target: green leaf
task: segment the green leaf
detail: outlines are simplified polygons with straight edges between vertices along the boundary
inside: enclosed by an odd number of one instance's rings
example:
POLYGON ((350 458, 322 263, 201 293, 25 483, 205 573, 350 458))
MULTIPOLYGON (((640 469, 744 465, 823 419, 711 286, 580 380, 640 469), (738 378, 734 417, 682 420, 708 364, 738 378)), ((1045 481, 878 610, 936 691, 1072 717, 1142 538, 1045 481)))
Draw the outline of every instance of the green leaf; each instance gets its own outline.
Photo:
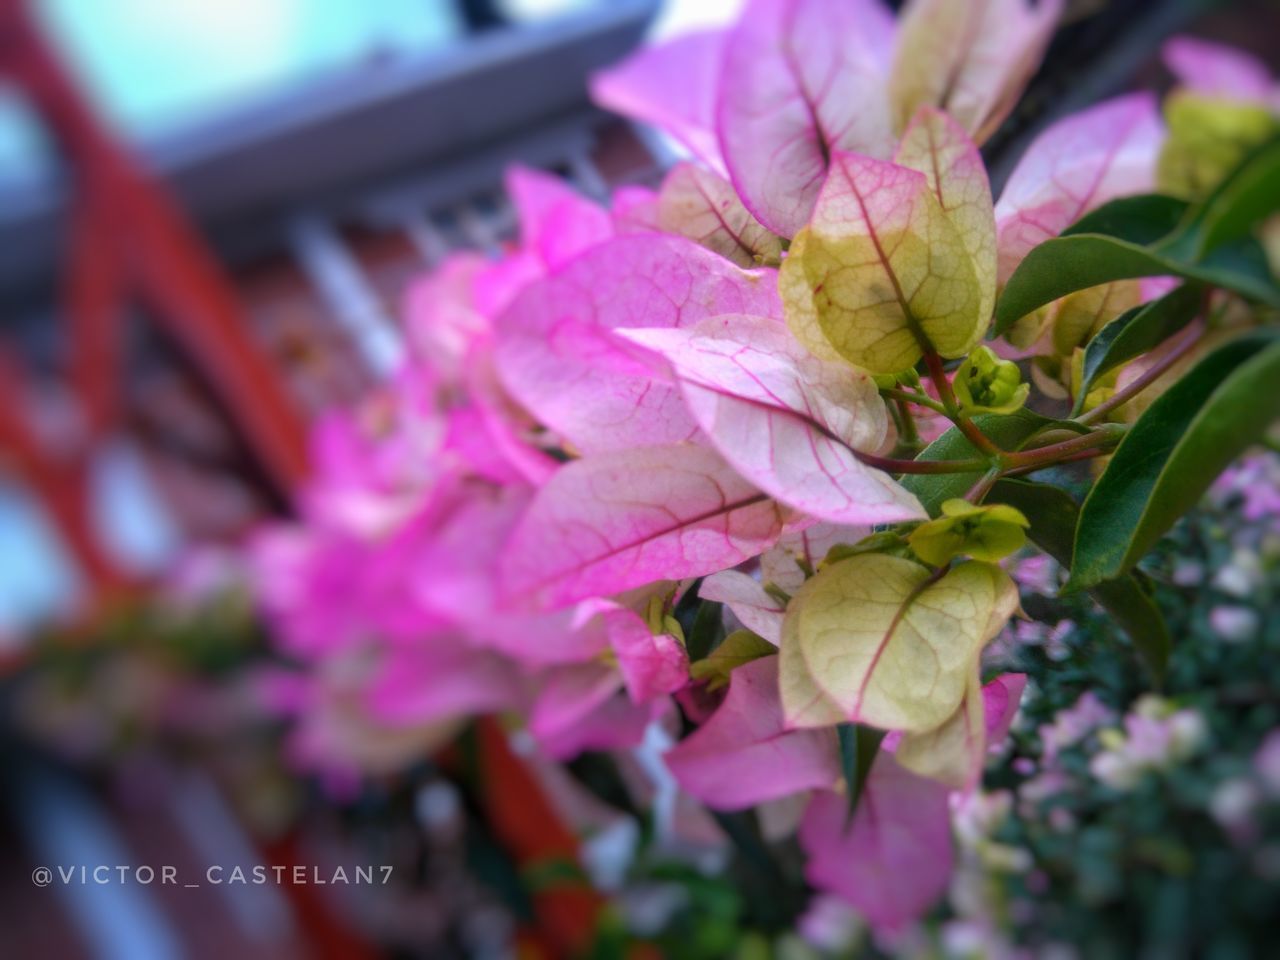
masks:
POLYGON ((1190 204, 1184 200, 1159 194, 1149 194, 1118 198, 1086 214, 1062 232, 1061 236, 1085 234, 1100 234, 1143 246, 1155 244, 1172 234, 1187 220, 1190 204))
MULTIPOLYGON (((1027 536, 1065 569, 1071 568, 1079 508, 1075 500, 1063 489, 1047 484, 1022 480, 1001 480, 995 484, 989 496, 989 502, 1007 504, 1021 510, 1031 520, 1027 536)), ((1164 680, 1171 643, 1171 638, 1161 610, 1135 575, 1127 574, 1098 585, 1089 591, 1094 600, 1109 613, 1129 637, 1157 685, 1164 680)))
MULTIPOLYGON (((1007 451, 1017 450, 1034 435, 1051 426, 1060 426, 1085 432, 1085 428, 1066 422, 1057 421, 1024 409, 1008 415, 981 415, 973 417, 973 423, 998 446, 1007 451)), ((900 483, 916 496, 931 516, 939 516, 943 501, 963 497, 982 475, 982 470, 970 473, 940 474, 909 474, 901 478, 900 483)), ((971 459, 982 456, 956 427, 951 427, 922 451, 916 460, 938 461, 971 459)))
POLYGON ((883 740, 888 732, 860 724, 845 723, 836 726, 843 774, 846 785, 849 805, 847 817, 852 818, 883 740))
POLYGON ((1086 397, 1100 377, 1120 365, 1155 348, 1187 325, 1197 315, 1203 291, 1199 284, 1187 283, 1157 300, 1132 308, 1110 322, 1089 342, 1084 355, 1082 381, 1078 394, 1078 405, 1086 397))
POLYGON ((1280 333, 1260 329, 1225 344, 1203 359, 1149 407, 1130 429, 1083 505, 1077 529, 1069 589, 1092 586, 1125 573, 1194 504, 1226 465, 1258 438, 1280 417, 1280 333))
POLYGON ((1002 335, 1021 317, 1072 292, 1112 281, 1142 277, 1172 275, 1225 288, 1252 299, 1280 308, 1280 290, 1272 279, 1264 251, 1251 237, 1218 247, 1197 264, 1180 261, 1159 250, 1103 234, 1068 234, 1045 242, 1033 249, 1012 274, 997 304, 995 332, 1002 335))
POLYGON ((1177 231, 1159 245, 1164 254, 1188 261, 1196 261, 1223 245, 1246 237, 1254 226, 1280 210, 1280 137, 1274 137, 1249 153, 1245 158, 1204 201, 1193 208, 1177 231))
POLYGON ((729 682, 731 671, 755 659, 777 653, 777 647, 748 630, 737 630, 730 634, 705 658, 690 664, 690 676, 695 680, 706 680, 712 689, 723 686, 729 682))

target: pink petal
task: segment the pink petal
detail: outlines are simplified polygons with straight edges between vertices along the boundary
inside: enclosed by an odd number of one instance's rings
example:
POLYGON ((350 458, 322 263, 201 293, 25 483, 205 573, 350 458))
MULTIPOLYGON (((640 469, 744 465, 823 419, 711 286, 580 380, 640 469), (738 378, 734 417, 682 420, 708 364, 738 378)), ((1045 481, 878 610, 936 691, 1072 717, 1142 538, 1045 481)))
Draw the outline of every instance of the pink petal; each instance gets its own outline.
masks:
POLYGON ((935 106, 947 111, 980 145, 992 135, 1010 111, 1041 60, 1063 8, 1063 0, 913 0, 903 9, 891 87, 896 126, 901 130, 921 106, 935 106))
POLYGON ((620 234, 639 232, 656 232, 660 229, 658 221, 658 196, 656 192, 646 187, 634 185, 619 187, 614 193, 611 209, 615 233, 620 234))
POLYGON ((921 917, 946 890, 953 864, 947 787, 904 770, 889 754, 881 750, 869 776, 852 821, 848 823, 848 800, 844 795, 826 791, 815 795, 802 822, 798 838, 808 857, 804 876, 816 888, 838 895, 857 909, 878 934, 894 934, 921 917))
POLYGON ((699 597, 705 600, 725 603, 745 627, 776 646, 780 641, 781 626, 785 609, 781 603, 767 592, 760 583, 747 574, 733 570, 725 570, 705 578, 699 588, 699 597))
POLYGON ((368 692, 372 716, 385 723, 411 725, 451 718, 509 710, 518 705, 523 697, 524 684, 517 669, 507 659, 487 651, 473 649, 461 638, 450 636, 433 636, 411 647, 387 647, 385 659, 380 663, 378 677, 368 692))
POLYGON ((659 222, 664 231, 690 237, 702 245, 741 266, 750 268, 765 262, 778 263, 781 256, 781 241, 756 220, 746 208, 729 182, 715 173, 690 162, 674 166, 663 181, 658 201, 659 222))
POLYGON ((832 547, 838 544, 853 544, 872 533, 871 528, 866 526, 851 526, 827 523, 817 523, 805 529, 785 532, 775 546, 761 556, 760 562, 762 577, 791 594, 803 585, 806 575, 800 560, 812 571, 832 547))
POLYGON ((1002 743, 1008 735, 1010 728, 1019 708, 1027 680, 1026 674, 1002 674, 982 687, 984 708, 986 743, 990 747, 995 747, 1002 743))
POLYGON ((592 98, 601 106, 663 130, 681 142, 706 163, 723 173, 724 167, 714 129, 714 116, 720 65, 725 36, 721 30, 688 33, 658 46, 646 47, 617 65, 593 75, 590 84, 592 98))
POLYGON ((897 484, 886 472, 862 464, 854 451, 874 452, 886 441, 887 417, 876 386, 867 374, 839 363, 826 362, 810 356, 783 325, 770 319, 732 315, 713 318, 692 329, 640 330, 620 332, 625 338, 662 354, 674 370, 691 413, 716 448, 742 475, 776 498, 812 516, 839 523, 878 523, 923 518, 925 514, 915 497, 897 484))
POLYGON ((772 271, 744 271, 684 238, 645 233, 617 237, 592 249, 556 274, 526 289, 499 319, 495 359, 499 375, 510 393, 542 422, 584 453, 691 439, 698 430, 675 389, 653 381, 652 376, 609 331, 619 327, 684 327, 716 314, 744 312, 768 316, 781 315, 772 271))
POLYGON ((547 270, 555 270, 583 251, 613 236, 613 223, 609 212, 579 194, 559 177, 517 166, 507 170, 506 189, 516 208, 520 222, 522 246, 536 253, 547 270))
POLYGON ((541 488, 508 543, 499 568, 500 582, 509 601, 557 608, 593 596, 607 596, 657 580, 700 576, 736 565, 766 549, 782 532, 779 508, 762 493, 744 481, 713 451, 692 444, 635 448, 596 455, 566 465, 541 488))
POLYGON ((665 754, 666 763, 681 787, 714 809, 739 810, 808 789, 829 789, 841 776, 834 730, 785 731, 778 692, 777 657, 764 657, 734 669, 727 697, 708 722, 665 754))
POLYGON ((1154 97, 1146 92, 1115 98, 1069 117, 1048 128, 1034 140, 1011 175, 996 206, 1000 280, 1005 281, 1028 251, 1045 240, 1055 236, 1083 215, 1116 197, 1153 191, 1156 161, 1164 134, 1154 97))
POLYGON ((1197 93, 1209 96, 1254 101, 1265 101, 1271 96, 1272 80, 1270 72, 1264 63, 1247 53, 1229 46, 1187 36, 1178 36, 1167 41, 1162 50, 1164 62, 1182 85, 1197 93))
POLYGON ((545 674, 529 718, 529 730, 545 752, 555 759, 568 759, 586 750, 619 748, 639 744, 653 713, 649 707, 636 706, 621 695, 622 680, 615 669, 601 663, 590 663, 552 668, 545 674))
POLYGON ((662 695, 677 691, 688 682, 688 656, 681 642, 669 634, 654 635, 643 618, 630 609, 609 601, 588 601, 583 607, 596 610, 615 655, 629 696, 637 704, 647 703, 662 695))
POLYGON ((735 187, 756 218, 776 234, 790 238, 804 225, 813 209, 833 151, 857 151, 885 158, 892 149, 892 135, 884 89, 894 39, 894 20, 879 0, 752 0, 729 38, 725 52, 716 121, 721 148, 735 187))

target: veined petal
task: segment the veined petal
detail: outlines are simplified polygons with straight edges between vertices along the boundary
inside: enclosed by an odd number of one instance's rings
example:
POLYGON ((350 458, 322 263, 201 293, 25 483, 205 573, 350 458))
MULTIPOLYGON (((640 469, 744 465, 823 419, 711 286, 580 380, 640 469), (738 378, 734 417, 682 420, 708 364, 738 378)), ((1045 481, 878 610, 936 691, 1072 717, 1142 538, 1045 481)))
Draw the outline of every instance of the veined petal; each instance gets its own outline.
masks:
POLYGON ((808 221, 834 151, 855 151, 883 157, 891 152, 893 142, 884 90, 895 27, 892 17, 879 0, 752 0, 726 44, 716 123, 723 155, 735 187, 758 220, 780 236, 791 237, 808 221))
POLYGON ((945 113, 933 107, 921 107, 906 128, 894 159, 896 163, 923 173, 947 217, 955 227, 973 263, 975 276, 981 292, 980 316, 989 319, 994 305, 996 281, 996 229, 990 185, 984 162, 976 146, 963 129, 945 113))
POLYGON ((764 589, 762 584, 747 574, 734 570, 724 570, 703 579, 697 595, 702 599, 725 604, 746 628, 776 646, 780 643, 781 626, 785 608, 781 602, 764 589))
POLYGON ((520 223, 522 247, 535 253, 548 270, 557 269, 582 252, 612 236, 614 232, 613 222, 609 212, 578 193, 560 178, 546 173, 517 166, 508 170, 505 179, 506 189, 516 208, 520 223))
POLYGON ((595 455, 563 466, 538 492, 509 540, 499 568, 500 584, 507 599, 515 605, 558 607, 589 597, 611 595, 658 580, 701 576, 737 565, 767 549, 779 536, 784 522, 777 504, 738 476, 714 451, 694 444, 634 448, 595 455))
POLYGON ((841 777, 835 730, 786 731, 777 686, 778 662, 773 656, 750 661, 734 670, 726 698, 709 721, 665 754, 664 760, 681 787, 712 808, 720 810, 742 809, 808 789, 830 789, 841 777))
POLYGON ((1148 92, 1117 97, 1054 123, 1033 141, 1009 178, 995 208, 999 256, 999 276, 1002 284, 1033 247, 1055 236, 1086 213, 1119 196, 1149 192, 1154 190, 1157 160, 1164 135, 1155 100, 1148 92))
POLYGON ((692 329, 622 331, 621 336, 661 353, 675 373, 691 413, 719 452, 746 477, 776 498, 812 516, 840 523, 882 523, 925 517, 917 500, 883 471, 863 464, 854 451, 875 451, 885 442, 888 416, 873 380, 865 373, 810 357, 782 324, 770 319, 732 315, 713 318, 692 329))
POLYGON ((725 168, 715 132, 715 113, 721 61, 726 34, 720 30, 690 32, 658 46, 645 47, 617 65, 594 74, 590 81, 591 98, 601 106, 663 130, 682 143, 694 154, 723 175, 725 168))
POLYGON ((882 750, 877 756, 852 819, 848 820, 848 797, 831 791, 814 795, 800 828, 799 841, 807 856, 804 876, 816 888, 834 893, 853 905, 879 934, 893 934, 919 918, 944 893, 951 875, 954 855, 951 836, 948 790, 944 785, 916 775, 897 764, 892 755, 882 750))
POLYGON ((1041 60, 1063 7, 1062 0, 1042 0, 1034 5, 1026 0, 911 0, 901 14, 899 38, 889 87, 895 128, 903 130, 920 106, 937 106, 949 113, 979 143, 986 141, 1008 114, 1041 60))
POLYGON ((682 163, 674 167, 663 182, 658 201, 659 227, 665 231, 686 236, 740 266, 750 268, 765 263, 777 264, 781 257, 781 240, 758 221, 745 207, 731 184, 717 174, 694 164, 682 163))
POLYGON ((562 270, 526 288, 498 319, 494 358, 499 376, 510 394, 544 424, 584 453, 692 439, 698 431, 676 390, 655 380, 609 331, 621 327, 683 327, 718 314, 744 312, 767 316, 780 314, 772 271, 744 271, 688 239, 654 234, 634 234, 614 238, 587 251, 562 270))
POLYGON ((817 332, 847 361, 874 373, 896 373, 913 365, 929 346, 948 358, 962 356, 981 338, 989 318, 981 316, 984 295, 967 245, 939 202, 925 175, 914 169, 854 154, 837 154, 809 226, 801 232, 782 266, 780 285, 790 328, 811 351, 817 332))
POLYGON ((940 726, 960 706, 978 653, 1018 606, 1016 587, 998 566, 976 562, 962 563, 936 581, 925 566, 887 555, 869 554, 852 557, 823 569, 793 596, 784 621, 782 644, 784 655, 782 685, 784 707, 790 721, 799 725, 813 710, 806 685, 817 691, 848 720, 906 732, 925 732, 940 726))

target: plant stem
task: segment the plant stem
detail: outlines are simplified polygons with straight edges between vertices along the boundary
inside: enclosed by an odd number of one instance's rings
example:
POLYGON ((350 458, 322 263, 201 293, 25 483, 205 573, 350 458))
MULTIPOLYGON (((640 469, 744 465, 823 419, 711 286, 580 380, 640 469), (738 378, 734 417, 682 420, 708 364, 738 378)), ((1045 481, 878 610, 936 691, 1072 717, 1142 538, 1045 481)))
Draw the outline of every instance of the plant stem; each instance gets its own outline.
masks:
POLYGON ((884 457, 852 449, 853 455, 862 463, 891 473, 908 474, 930 474, 969 473, 985 469, 990 463, 985 459, 951 460, 909 460, 884 457))
POLYGON ((1124 427, 1117 430, 1103 428, 1057 443, 1037 448, 1003 454, 1003 464, 1006 469, 1016 469, 1039 465, 1049 465, 1060 461, 1069 456, 1085 451, 1102 452, 1103 448, 1114 445, 1124 433, 1124 427))
POLYGON ((912 404, 929 409, 944 416, 948 416, 948 412, 944 406, 926 395, 896 388, 881 388, 880 392, 883 397, 893 399, 905 404, 912 404))
POLYGON ((1182 342, 1136 379, 1122 390, 1118 391, 1094 408, 1075 418, 1076 422, 1087 425, 1097 420, 1105 414, 1127 402, 1154 382, 1180 360, 1199 342, 1201 330, 1192 328, 1182 342))
POLYGON ((1102 449, 1088 449, 1071 455, 1065 456, 1059 459, 1008 470, 1003 473, 1001 477, 1016 477, 1026 475, 1034 472, 1063 464, 1088 460, 1104 455, 1110 451, 1102 449))
POLYGON ((947 415, 976 449, 992 457, 999 456, 1003 453, 969 418, 960 408, 943 366, 942 358, 935 351, 929 351, 923 355, 930 377, 936 388, 947 415))
POLYGON ((980 504, 996 481, 1004 474, 999 466, 993 466, 976 482, 965 495, 964 499, 976 505, 980 504))

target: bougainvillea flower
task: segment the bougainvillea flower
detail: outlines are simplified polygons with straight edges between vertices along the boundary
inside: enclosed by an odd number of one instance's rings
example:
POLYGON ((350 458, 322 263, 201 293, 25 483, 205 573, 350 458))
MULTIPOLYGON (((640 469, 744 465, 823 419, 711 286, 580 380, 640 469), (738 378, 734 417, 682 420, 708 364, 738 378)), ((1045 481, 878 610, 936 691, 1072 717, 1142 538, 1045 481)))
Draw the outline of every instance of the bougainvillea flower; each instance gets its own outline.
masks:
POLYGON ((733 315, 714 318, 690 329, 620 331, 620 336, 660 353, 675 374, 690 412, 713 445, 743 476, 779 500, 814 517, 840 523, 880 523, 922 518, 926 515, 916 499, 883 471, 863 464, 858 452, 876 452, 886 441, 888 426, 884 403, 868 374, 810 356, 781 323, 770 319, 733 315))
POLYGON ((665 754, 664 760, 682 788, 716 810, 742 809, 808 789, 830 789, 841 777, 835 729, 786 731, 778 694, 778 658, 764 657, 734 669, 727 697, 709 721, 665 754))
POLYGON ((926 174, 906 166, 852 154, 836 154, 809 225, 797 235, 779 274, 789 327, 811 352, 824 357, 838 356, 873 373, 893 374, 912 366, 928 347, 947 357, 961 357, 979 340, 991 318, 981 312, 994 295, 994 281, 970 253, 982 245, 964 234, 970 229, 968 215, 952 219, 926 174))
POLYGON ((762 224, 781 236, 792 237, 808 221, 834 152, 843 151, 886 157, 892 152, 893 140, 885 91, 895 30, 893 18, 878 0, 755 0, 748 4, 726 44, 716 121, 722 153, 734 184, 748 208, 762 224))
POLYGON ((1060 232, 1088 212, 1117 197, 1153 190, 1156 160, 1164 134, 1155 100, 1150 94, 1138 93, 1112 99, 1058 121, 1034 139, 1010 176, 995 207, 998 239, 1000 280, 1005 281, 1030 249, 1060 232))
POLYGON ((498 321, 499 339, 494 350, 498 373, 511 394, 549 428, 561 434, 582 453, 691 439, 698 431, 676 390, 655 381, 610 332, 619 327, 684 327, 715 315, 734 312, 776 317, 780 311, 772 271, 745 271, 687 239, 653 234, 637 234, 615 238, 586 252, 560 271, 526 289, 498 321))
POLYGON ((614 234, 613 219, 608 211, 584 197, 568 186, 561 177, 517 166, 509 169, 505 178, 506 190, 515 206, 521 229, 521 249, 536 256, 547 270, 556 270, 582 252, 606 240, 614 234))
POLYGON ((688 237, 739 265, 748 268, 763 265, 776 265, 781 259, 781 240, 760 223, 743 204, 732 185, 716 173, 692 163, 682 163, 675 166, 664 179, 657 201, 657 226, 663 231, 688 237))
POLYGON ((851 821, 847 796, 829 791, 814 794, 800 827, 799 840, 806 855, 805 877, 814 887, 837 895, 855 907, 880 935, 892 935, 920 917, 946 889, 954 859, 949 812, 949 789, 941 783, 914 774, 897 764, 891 754, 882 750, 877 756, 851 821))
POLYGON ((939 107, 953 116, 978 144, 986 141, 1008 114, 1041 59, 1064 6, 1060 0, 910 0, 902 15, 890 89, 893 116, 898 129, 902 129, 921 106, 939 107))
POLYGON ((976 562, 961 563, 936 581, 924 565, 882 554, 861 554, 825 567, 791 598, 784 621, 780 671, 782 699, 789 723, 795 726, 827 725, 837 718, 895 731, 925 732, 940 726, 960 706, 979 652, 1000 630, 1019 605, 1016 585, 998 566, 976 562))
POLYGON ((951 718, 930 732, 904 735, 896 745, 895 758, 905 768, 960 790, 970 791, 979 781, 989 746, 1003 740, 1016 713, 1026 682, 1024 674, 1007 674, 996 678, 984 686, 980 683, 978 665, 975 661, 963 701, 951 718))
POLYGON ((541 488, 508 542, 499 569, 500 581, 509 602, 553 608, 591 597, 608 596, 658 580, 700 576, 736 565, 759 554, 779 538, 784 521, 781 509, 765 494, 742 479, 715 451, 694 444, 634 448, 594 455, 566 465, 541 488))
POLYGON ((652 125, 672 135, 714 170, 725 172, 714 128, 716 98, 725 34, 721 31, 698 31, 676 38, 662 45, 646 47, 610 69, 596 73, 590 81, 592 98, 603 107, 652 125))
POLYGON ((699 595, 702 599, 725 604, 745 627, 776 646, 780 643, 781 629, 785 606, 779 599, 766 590, 760 582, 747 574, 733 570, 724 570, 704 578, 699 588, 699 595))
POLYGON ((1277 92, 1270 70, 1258 59, 1236 48, 1188 36, 1178 36, 1167 41, 1162 50, 1162 58, 1182 87, 1205 96, 1248 101, 1274 103, 1277 92))

